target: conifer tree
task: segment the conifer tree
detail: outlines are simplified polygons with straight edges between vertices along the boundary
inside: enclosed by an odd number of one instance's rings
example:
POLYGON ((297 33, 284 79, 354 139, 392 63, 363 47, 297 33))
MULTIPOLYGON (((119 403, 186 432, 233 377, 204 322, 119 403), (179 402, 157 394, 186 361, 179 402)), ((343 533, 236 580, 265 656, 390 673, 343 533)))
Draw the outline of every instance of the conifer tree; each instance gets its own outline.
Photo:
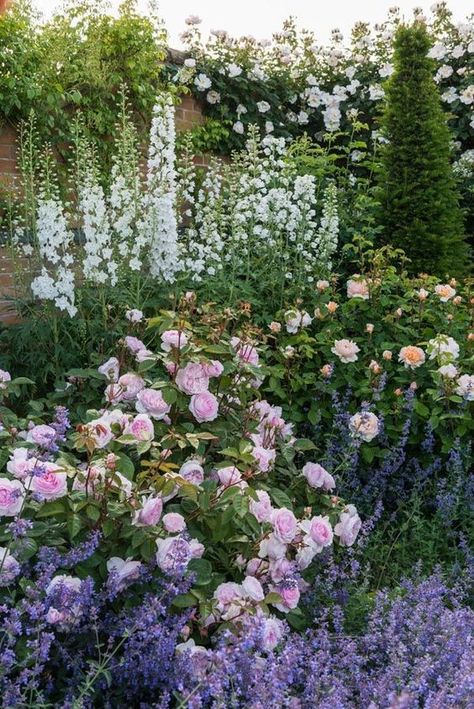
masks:
POLYGON ((464 240, 463 218, 450 158, 450 135, 437 87, 433 77, 434 65, 427 55, 430 48, 430 40, 424 24, 417 20, 412 26, 399 26, 394 41, 394 70, 386 89, 386 106, 383 118, 384 133, 390 142, 384 148, 380 187, 382 212, 381 219, 384 228, 382 240, 402 249, 411 260, 411 270, 416 273, 421 271, 441 275, 462 273, 468 269, 468 249, 464 240))

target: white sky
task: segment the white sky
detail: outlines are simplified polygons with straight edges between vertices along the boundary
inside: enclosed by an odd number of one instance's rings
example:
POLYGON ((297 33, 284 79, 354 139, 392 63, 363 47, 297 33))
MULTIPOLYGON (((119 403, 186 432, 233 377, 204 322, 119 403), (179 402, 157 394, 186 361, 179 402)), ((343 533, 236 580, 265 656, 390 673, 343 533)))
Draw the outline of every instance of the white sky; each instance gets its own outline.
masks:
MULTIPOLYGON (((291 15, 296 16, 299 26, 315 31, 318 40, 323 42, 328 39, 331 29, 338 27, 346 36, 355 21, 381 22, 386 18, 388 8, 397 5, 408 19, 412 16, 412 8, 418 6, 428 13, 433 1, 398 0, 158 0, 159 13, 164 20, 170 36, 170 45, 176 48, 180 48, 179 34, 183 31, 185 18, 192 14, 197 15, 203 19, 202 28, 205 33, 211 29, 225 29, 233 36, 252 35, 259 39, 270 37, 273 32, 279 30, 284 19, 291 15)), ((471 0, 449 0, 448 4, 456 20, 462 20, 474 10, 471 0)), ((35 4, 48 16, 60 4, 60 0, 36 0, 35 4)), ((140 9, 146 9, 146 0, 139 0, 140 9)), ((116 8, 120 4, 120 0, 110 0, 112 6, 116 8)))

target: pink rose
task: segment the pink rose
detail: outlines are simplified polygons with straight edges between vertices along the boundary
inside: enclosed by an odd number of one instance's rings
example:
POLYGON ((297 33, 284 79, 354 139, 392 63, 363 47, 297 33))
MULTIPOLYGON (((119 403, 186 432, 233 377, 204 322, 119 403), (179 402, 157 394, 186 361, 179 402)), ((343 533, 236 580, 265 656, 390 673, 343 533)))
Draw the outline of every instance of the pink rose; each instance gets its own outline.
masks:
POLYGON ((251 452, 251 454, 254 459, 258 464, 259 470, 262 472, 267 472, 270 468, 276 457, 276 451, 273 449, 267 449, 261 446, 255 446, 251 452))
POLYGON ((214 378, 220 376, 224 370, 222 363, 217 360, 211 360, 209 363, 205 363, 202 365, 205 373, 209 378, 214 378))
POLYGON ((171 512, 164 515, 162 522, 165 530, 170 533, 177 533, 183 531, 186 527, 186 523, 183 516, 180 514, 171 512))
POLYGON ((186 346, 188 339, 186 335, 183 331, 173 330, 169 330, 162 333, 161 338, 162 343, 161 348, 163 351, 168 352, 173 348, 180 349, 186 346))
POLYGON ((256 494, 259 500, 257 501, 250 497, 249 508, 250 512, 256 517, 257 521, 261 523, 269 521, 273 510, 270 497, 266 491, 260 490, 256 490, 256 494))
POLYGON ((306 478, 309 485, 315 488, 321 488, 328 491, 332 490, 335 486, 335 482, 333 476, 328 473, 322 466, 316 463, 309 462, 305 464, 302 470, 303 474, 306 478))
POLYGON ((196 460, 191 460, 184 463, 181 467, 179 471, 179 475, 190 483, 194 485, 199 485, 203 482, 204 478, 204 471, 202 467, 196 460))
POLYGON ((282 543, 287 544, 291 542, 296 535, 297 527, 297 521, 295 516, 292 511, 285 508, 281 508, 273 511, 271 521, 276 539, 282 543))
POLYGON ((146 414, 157 420, 162 420, 170 411, 171 407, 164 399, 161 391, 149 388, 145 388, 138 392, 135 408, 139 413, 146 414))
POLYGON ((355 274, 353 278, 347 281, 347 298, 358 298, 366 300, 369 299, 369 291, 367 281, 359 276, 358 274, 355 274))
POLYGON ((112 557, 107 562, 107 569, 109 572, 109 579, 113 577, 119 589, 123 589, 130 582, 138 579, 142 564, 138 561, 133 561, 130 557, 125 560, 119 557, 112 557))
POLYGON ((39 446, 46 447, 50 445, 54 441, 56 437, 56 432, 54 428, 48 425, 40 424, 42 425, 37 425, 31 428, 28 432, 26 440, 30 442, 34 443, 39 446))
POLYGON ((334 341, 334 345, 330 350, 344 363, 355 362, 358 358, 357 353, 361 350, 353 341, 346 339, 342 339, 334 341))
POLYGON ((262 645, 264 650, 268 652, 273 651, 283 637, 283 623, 275 617, 270 617, 265 619, 263 628, 262 645))
POLYGON ((270 574, 273 582, 277 583, 281 582, 284 578, 292 575, 294 568, 293 562, 284 557, 272 560, 271 559, 269 566, 270 570, 270 574))
POLYGON ((287 545, 278 539, 275 534, 271 534, 260 542, 258 554, 260 558, 278 559, 282 558, 286 555, 287 545))
POLYGON ((136 353, 135 357, 136 361, 140 363, 149 360, 154 359, 155 357, 154 353, 150 350, 146 349, 141 349, 136 353))
POLYGON ((232 466, 227 466, 229 467, 224 467, 217 470, 217 474, 219 478, 221 484, 226 487, 237 484, 241 479, 241 472, 236 467, 232 466))
POLYGON ((231 340, 231 344, 236 352, 238 357, 242 362, 256 366, 259 364, 259 356, 257 350, 251 344, 242 342, 239 337, 233 337, 231 340))
POLYGON ((119 378, 118 382, 123 389, 123 399, 127 401, 131 401, 135 399, 140 391, 145 387, 145 383, 143 379, 138 375, 132 372, 130 372, 123 375, 119 378))
POLYGON ((223 582, 216 589, 213 596, 218 602, 221 611, 228 605, 242 598, 242 589, 240 585, 234 582, 223 582))
POLYGON ((323 547, 329 546, 332 542, 333 538, 333 531, 328 516, 318 516, 312 518, 310 522, 309 534, 311 538, 318 546, 323 547))
POLYGON ((218 415, 218 408, 219 406, 217 398, 209 392, 204 392, 202 393, 193 395, 189 405, 189 409, 192 414, 199 423, 211 421, 215 420, 218 415))
POLYGON ((137 354, 141 350, 146 349, 145 345, 142 341, 137 338, 133 336, 125 336, 125 343, 127 347, 133 354, 137 354))
POLYGON ((136 511, 132 523, 135 526, 154 526, 159 522, 163 508, 163 502, 161 497, 150 497, 143 501, 143 505, 141 509, 136 511))
POLYGON ((32 468, 35 466, 37 459, 28 457, 29 450, 26 448, 15 448, 6 466, 8 472, 15 477, 19 479, 23 479, 30 473, 32 468))
POLYGON ((108 379, 115 383, 118 379, 119 375, 119 367, 120 367, 118 359, 115 357, 111 357, 98 368, 98 372, 104 375, 108 379))
POLYGON ((265 596, 263 589, 259 581, 255 577, 251 576, 247 576, 242 583, 242 589, 245 595, 249 598, 254 601, 259 602, 263 600, 265 596))
POLYGON ((338 523, 335 525, 334 532, 339 538, 340 544, 344 546, 353 546, 361 527, 361 521, 356 509, 353 505, 349 505, 346 510, 341 515, 338 523))
POLYGON ((126 319, 133 323, 138 323, 139 321, 140 323, 143 318, 143 313, 141 310, 137 309, 131 309, 126 311, 125 315, 126 319))
POLYGON ((183 392, 189 395, 200 394, 208 391, 209 385, 209 378, 202 364, 194 363, 188 363, 185 367, 178 370, 175 380, 177 387, 183 392))
POLYGON ((110 403, 116 404, 122 401, 124 397, 124 391, 122 387, 117 383, 110 383, 106 388, 104 394, 105 399, 110 403))
POLYGON ((63 587, 74 593, 78 593, 81 589, 82 583, 81 579, 68 575, 61 574, 54 577, 49 584, 46 589, 46 595, 51 595, 54 590, 59 586, 63 587))
POLYGON ((6 389, 8 384, 11 380, 11 376, 9 372, 4 370, 0 369, 0 389, 6 389))
POLYGON ((9 585, 20 572, 20 565, 13 555, 11 555, 6 547, 0 547, 0 587, 9 585))
POLYGON ((47 462, 43 464, 45 468, 45 472, 40 475, 34 475, 31 480, 30 489, 38 495, 43 501, 49 501, 64 497, 67 493, 67 474, 64 472, 60 472, 61 468, 53 463, 47 462))
POLYGON ((282 602, 274 604, 279 610, 285 613, 297 607, 300 597, 300 591, 296 579, 285 579, 277 586, 273 590, 277 592, 281 596, 282 602))
POLYGON ((114 437, 114 435, 108 422, 102 418, 101 418, 90 421, 87 425, 90 438, 92 438, 96 447, 100 449, 106 447, 114 437))
POLYGON ((25 494, 23 484, 18 480, 10 480, 6 478, 0 478, 0 516, 14 516, 18 514, 22 507, 25 494))
POLYGON ((129 422, 124 431, 125 434, 131 435, 138 441, 149 441, 153 440, 154 434, 154 427, 152 422, 148 415, 144 414, 138 414, 129 422))

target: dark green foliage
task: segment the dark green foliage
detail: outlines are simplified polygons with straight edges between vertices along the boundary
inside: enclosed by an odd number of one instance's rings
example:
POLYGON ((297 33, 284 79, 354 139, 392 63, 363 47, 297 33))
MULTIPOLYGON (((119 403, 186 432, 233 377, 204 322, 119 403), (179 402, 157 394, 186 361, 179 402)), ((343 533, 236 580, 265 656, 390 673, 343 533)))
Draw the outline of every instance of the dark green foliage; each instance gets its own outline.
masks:
POLYGON ((386 88, 387 103, 383 122, 389 143, 384 151, 381 179, 381 217, 384 228, 383 240, 405 250, 411 261, 410 269, 414 272, 424 271, 437 274, 466 272, 468 265, 467 249, 463 236, 463 222, 458 195, 450 162, 450 135, 441 106, 439 94, 433 78, 433 61, 426 56, 431 46, 425 26, 416 21, 412 26, 401 26, 396 33, 394 48, 394 60, 395 70, 386 88))

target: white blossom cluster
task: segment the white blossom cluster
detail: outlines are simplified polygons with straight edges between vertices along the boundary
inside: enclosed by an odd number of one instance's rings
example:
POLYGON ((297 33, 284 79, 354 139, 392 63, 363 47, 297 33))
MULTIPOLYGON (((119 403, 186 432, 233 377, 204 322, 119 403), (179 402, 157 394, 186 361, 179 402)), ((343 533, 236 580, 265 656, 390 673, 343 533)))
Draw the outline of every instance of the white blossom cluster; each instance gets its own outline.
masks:
POLYGON ((176 196, 177 192, 176 177, 176 156, 174 110, 172 96, 164 95, 159 98, 154 108, 152 120, 147 168, 146 188, 141 203, 142 216, 138 222, 136 248, 141 250, 148 246, 149 252, 149 268, 152 276, 166 282, 173 282, 179 269, 178 256, 178 237, 176 196))
POLYGON ((41 300, 52 300, 59 310, 67 312, 72 318, 77 311, 75 304, 75 287, 74 261, 71 251, 73 244, 73 234, 68 228, 62 205, 58 197, 54 194, 48 195, 40 194, 37 203, 36 234, 38 253, 42 263, 41 274, 32 279, 31 288, 34 297, 41 300))
POLYGON ((83 276, 90 282, 99 285, 108 284, 114 286, 117 282, 117 273, 118 265, 114 259, 112 233, 110 218, 104 191, 94 175, 94 171, 90 170, 88 174, 84 176, 79 192, 78 209, 81 220, 84 239, 84 257, 82 263, 83 276))

